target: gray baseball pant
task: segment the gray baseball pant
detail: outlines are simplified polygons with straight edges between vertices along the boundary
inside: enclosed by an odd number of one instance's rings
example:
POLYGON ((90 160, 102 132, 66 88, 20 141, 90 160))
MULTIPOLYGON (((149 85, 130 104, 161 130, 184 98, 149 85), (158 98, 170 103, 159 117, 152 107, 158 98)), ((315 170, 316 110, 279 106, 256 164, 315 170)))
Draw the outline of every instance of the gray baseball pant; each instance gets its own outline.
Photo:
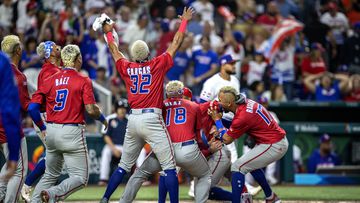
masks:
MULTIPOLYGON (((210 168, 205 158, 199 149, 197 144, 195 141, 192 145, 182 146, 182 143, 173 143, 175 154, 175 158, 177 165, 183 169, 191 175, 198 178, 195 184, 195 202, 200 203, 206 202, 208 198, 209 194, 209 190, 211 185, 211 177, 210 168)), ((146 159, 142 165, 135 172, 131 177, 127 184, 124 192, 120 200, 120 203, 131 203, 135 199, 136 195, 142 184, 142 183, 146 181, 151 175, 161 171, 161 166, 159 162, 155 156, 152 152, 146 159)))
POLYGON ((248 152, 240 157, 237 161, 234 162, 231 167, 231 171, 235 171, 239 172, 239 171, 245 174, 254 170, 265 167, 271 163, 278 160, 284 156, 287 151, 288 147, 288 141, 286 137, 284 137, 284 138, 277 142, 272 144, 258 144, 252 149, 248 152))
MULTIPOLYGON (((20 192, 25 180, 28 168, 28 161, 27 146, 26 139, 25 137, 21 139, 21 143, 18 163, 17 164, 17 168, 15 174, 11 177, 9 181, 5 181, 2 179, 0 179, 0 201, 2 200, 6 203, 14 203, 18 202, 18 200, 20 192)), ((1 145, 1 150, 7 161, 8 159, 9 153, 8 149, 8 145, 9 144, 5 143, 1 145)), ((1 172, 1 176, 5 175, 7 171, 6 167, 7 167, 6 163, 2 166, 1 172)))
POLYGON ((87 149, 86 140, 83 133, 84 131, 84 126, 75 126, 60 124, 55 124, 47 123, 47 134, 45 141, 47 149, 46 160, 46 168, 45 173, 36 187, 33 194, 31 202, 36 203, 41 202, 40 192, 44 190, 47 191, 50 197, 50 203, 66 199, 69 195, 82 188, 88 183, 89 170, 88 151, 87 149), (69 177, 56 186, 54 186, 61 173, 64 162, 66 167, 69 177))
POLYGON ((162 170, 175 169, 176 166, 174 156, 174 150, 163 119, 162 114, 162 110, 157 108, 152 108, 153 113, 148 112, 144 114, 144 110, 150 110, 148 109, 132 109, 130 114, 128 118, 128 124, 125 136, 124 144, 123 146, 124 150, 120 161, 119 166, 126 171, 129 172, 136 161, 145 143, 148 143, 151 147, 156 156, 160 163, 162 170))

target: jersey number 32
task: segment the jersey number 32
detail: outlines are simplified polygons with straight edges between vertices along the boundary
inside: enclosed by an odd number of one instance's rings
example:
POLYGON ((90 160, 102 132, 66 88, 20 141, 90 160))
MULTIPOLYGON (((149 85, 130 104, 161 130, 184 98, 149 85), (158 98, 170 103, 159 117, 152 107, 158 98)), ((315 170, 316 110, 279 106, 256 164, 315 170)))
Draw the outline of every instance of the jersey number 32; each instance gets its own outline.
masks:
POLYGON ((132 82, 132 86, 130 88, 130 92, 133 94, 148 94, 150 91, 148 87, 149 86, 151 85, 151 81, 152 77, 151 74, 145 74, 141 75, 131 75, 130 78, 132 82))

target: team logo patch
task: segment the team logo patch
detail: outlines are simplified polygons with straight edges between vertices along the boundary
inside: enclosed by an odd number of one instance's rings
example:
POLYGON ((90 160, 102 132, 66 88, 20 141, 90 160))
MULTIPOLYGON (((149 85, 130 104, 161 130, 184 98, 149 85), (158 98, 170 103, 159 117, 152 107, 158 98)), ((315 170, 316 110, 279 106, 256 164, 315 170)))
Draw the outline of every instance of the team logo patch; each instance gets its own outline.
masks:
POLYGON ((116 128, 118 124, 119 123, 115 120, 112 120, 110 124, 112 128, 116 128))

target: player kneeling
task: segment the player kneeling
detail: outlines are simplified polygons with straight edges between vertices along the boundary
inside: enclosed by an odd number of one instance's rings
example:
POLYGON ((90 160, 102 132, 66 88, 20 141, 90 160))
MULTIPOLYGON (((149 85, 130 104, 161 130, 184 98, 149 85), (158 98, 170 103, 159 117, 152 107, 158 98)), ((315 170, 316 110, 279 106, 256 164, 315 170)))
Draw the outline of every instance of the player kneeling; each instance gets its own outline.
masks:
MULTIPOLYGON (((209 191, 211 183, 211 174, 209 166, 206 159, 201 152, 195 140, 197 134, 201 128, 201 116, 199 105, 193 102, 183 99, 182 99, 184 85, 179 81, 171 81, 166 86, 166 94, 167 98, 164 102, 164 107, 163 107, 165 123, 173 145, 176 164, 191 175, 197 178, 195 189, 195 202, 199 203, 208 201, 209 191)), ((157 172, 161 171, 161 167, 153 152, 144 162, 140 168, 136 170, 128 182, 120 202, 133 202, 136 196, 137 191, 140 189, 142 182, 146 181, 148 177, 157 172)), ((159 194, 159 202, 165 202, 166 198, 166 193, 159 194)), ((165 187, 162 191, 166 191, 165 187)))
POLYGON ((254 101, 247 99, 233 88, 229 86, 221 88, 218 96, 219 98, 219 105, 216 100, 210 106, 209 113, 215 122, 217 128, 220 133, 219 139, 227 145, 245 133, 255 139, 256 146, 233 163, 231 167, 232 175, 232 203, 240 203, 241 192, 243 189, 245 181, 245 174, 250 172, 261 186, 263 188, 266 198, 266 203, 275 202, 280 202, 280 199, 272 191, 266 180, 264 173, 262 169, 271 163, 278 160, 284 156, 288 148, 288 142, 286 136, 286 132, 281 128, 264 107, 254 101), (229 130, 225 129, 221 121, 222 113, 218 111, 221 104, 225 112, 233 112, 235 115, 229 130))

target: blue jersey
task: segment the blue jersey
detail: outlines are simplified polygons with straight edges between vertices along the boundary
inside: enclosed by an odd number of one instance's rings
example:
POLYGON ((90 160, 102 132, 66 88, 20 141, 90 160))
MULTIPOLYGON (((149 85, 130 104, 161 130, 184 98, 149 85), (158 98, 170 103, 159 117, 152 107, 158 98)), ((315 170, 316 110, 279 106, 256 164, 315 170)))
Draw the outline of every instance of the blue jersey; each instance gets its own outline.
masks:
POLYGON ((127 123, 128 121, 125 117, 124 119, 120 119, 116 117, 117 118, 110 119, 108 123, 109 123, 109 126, 107 131, 106 134, 107 135, 111 138, 112 142, 116 145, 123 145, 126 131, 127 123))
POLYGON ((210 70, 212 64, 217 64, 217 55, 214 51, 210 50, 206 52, 205 52, 201 49, 194 52, 193 53, 192 59, 194 62, 194 77, 198 77, 204 74, 210 70))
POLYGON ((338 82, 334 82, 330 88, 329 89, 325 89, 320 85, 318 85, 317 84, 315 93, 316 101, 338 101, 341 99, 341 95, 338 82))
POLYGON ((185 52, 180 52, 178 51, 175 56, 173 60, 174 62, 174 66, 167 72, 167 76, 169 80, 179 80, 180 76, 185 73, 186 70, 189 66, 190 59, 189 55, 185 52))
POLYGON ((83 41, 81 42, 80 47, 83 58, 83 68, 88 71, 89 75, 90 78, 92 79, 96 78, 96 69, 89 64, 88 61, 92 60, 93 61, 96 63, 98 62, 97 59, 97 54, 98 50, 96 44, 96 39, 92 39, 89 34, 85 34, 84 37, 83 41))
POLYGON ((336 165, 340 165, 340 161, 341 162, 339 158, 335 153, 331 153, 323 158, 320 154, 320 152, 318 148, 317 150, 315 150, 309 158, 308 160, 308 164, 307 169, 308 169, 308 173, 315 173, 318 167, 328 167, 330 168, 336 165))
POLYGON ((2 125, 4 129, 6 138, 8 144, 9 152, 9 160, 17 161, 19 157, 21 127, 20 122, 20 101, 18 93, 18 89, 15 83, 14 77, 11 66, 9 60, 6 55, 0 52, 0 105, 1 119, 2 125))

